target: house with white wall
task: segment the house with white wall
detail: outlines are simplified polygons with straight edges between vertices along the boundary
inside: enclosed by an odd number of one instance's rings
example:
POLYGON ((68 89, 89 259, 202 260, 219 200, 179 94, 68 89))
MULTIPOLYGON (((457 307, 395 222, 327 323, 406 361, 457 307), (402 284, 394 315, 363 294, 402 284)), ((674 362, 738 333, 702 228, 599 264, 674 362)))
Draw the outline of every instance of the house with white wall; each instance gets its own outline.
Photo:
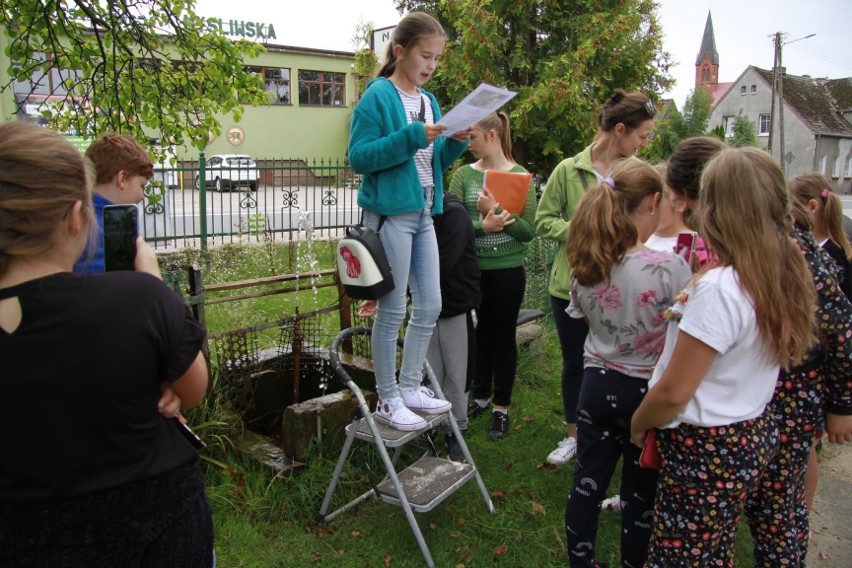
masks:
POLYGON ((713 108, 708 128, 724 125, 727 135, 732 135, 733 121, 740 112, 755 125, 760 146, 767 150, 772 131, 771 153, 783 163, 786 176, 793 177, 809 171, 818 171, 831 179, 834 190, 840 193, 852 193, 852 77, 834 79, 789 75, 782 67, 780 80, 783 100, 776 95, 775 118, 772 125, 773 72, 749 65, 713 108), (781 141, 780 116, 783 111, 784 156, 779 156, 781 141))

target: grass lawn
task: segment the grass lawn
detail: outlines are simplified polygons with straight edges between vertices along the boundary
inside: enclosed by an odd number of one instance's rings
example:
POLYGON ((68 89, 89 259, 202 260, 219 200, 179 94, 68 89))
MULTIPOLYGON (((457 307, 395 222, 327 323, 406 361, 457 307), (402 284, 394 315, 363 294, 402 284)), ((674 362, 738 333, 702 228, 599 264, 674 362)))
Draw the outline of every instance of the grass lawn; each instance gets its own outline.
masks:
MULTIPOLYGON (((489 515, 475 482, 468 484, 433 511, 415 515, 437 567, 507 566, 533 568, 567 565, 564 525, 564 504, 571 485, 572 465, 556 468, 545 463, 546 456, 565 435, 561 409, 559 344, 553 326, 544 322, 544 336, 521 350, 511 413, 511 434, 503 441, 488 440, 486 433, 491 416, 483 415, 471 422, 465 438, 498 512, 489 515)), ((424 561, 402 509, 371 500, 325 524, 315 520, 339 454, 314 446, 298 475, 281 476, 234 452, 229 441, 238 435, 239 425, 212 396, 203 408, 189 413, 190 424, 196 425, 209 446, 203 452, 208 494, 213 510, 219 568, 328 566, 339 567, 425 566, 424 561)), ((384 471, 375 449, 358 440, 332 502, 332 511, 370 488, 370 477, 382 479, 384 471)), ((260 247, 261 260, 250 260, 243 251, 212 259, 209 282, 267 275, 271 256, 260 247), (242 272, 241 263, 253 266, 250 273, 242 272)), ((613 566, 620 565, 619 549, 620 515, 603 512, 598 532, 596 558, 613 566)), ((737 567, 753 567, 747 526, 743 525, 738 536, 737 567)), ((211 332, 219 320, 247 325, 245 309, 231 309, 219 312, 209 310, 211 332)), ((261 304, 250 311, 274 310, 278 314, 293 313, 281 305, 271 306, 261 304)), ((607 495, 614 494, 620 480, 617 473, 607 495)), ((317 301, 328 305, 336 298, 320 297, 317 301)))

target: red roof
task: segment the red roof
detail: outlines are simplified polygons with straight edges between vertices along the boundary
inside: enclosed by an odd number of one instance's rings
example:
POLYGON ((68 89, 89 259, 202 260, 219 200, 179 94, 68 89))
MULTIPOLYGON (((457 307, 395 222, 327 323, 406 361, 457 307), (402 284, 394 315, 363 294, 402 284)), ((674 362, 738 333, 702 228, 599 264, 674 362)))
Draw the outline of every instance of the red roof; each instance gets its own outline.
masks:
POLYGON ((710 91, 712 98, 711 106, 715 106, 716 103, 721 100, 721 99, 734 84, 733 82, 727 82, 725 83, 718 83, 714 85, 705 85, 710 91))

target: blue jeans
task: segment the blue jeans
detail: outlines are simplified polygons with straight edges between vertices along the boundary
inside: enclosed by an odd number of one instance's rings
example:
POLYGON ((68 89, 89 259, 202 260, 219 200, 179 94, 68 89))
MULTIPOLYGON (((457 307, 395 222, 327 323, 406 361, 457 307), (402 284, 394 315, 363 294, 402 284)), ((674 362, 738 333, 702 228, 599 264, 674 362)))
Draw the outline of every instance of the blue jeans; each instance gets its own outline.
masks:
MULTIPOLYGON (((399 397, 395 382, 397 340, 400 328, 406 315, 406 290, 410 287, 412 300, 412 313, 406 329, 399 383, 400 387, 411 388, 421 385, 422 371, 433 329, 441 308, 438 248, 430 208, 387 218, 378 232, 392 269, 395 285, 394 290, 378 299, 371 341, 377 392, 380 399, 399 397)), ((363 224, 374 229, 378 228, 379 214, 364 210, 363 224)))

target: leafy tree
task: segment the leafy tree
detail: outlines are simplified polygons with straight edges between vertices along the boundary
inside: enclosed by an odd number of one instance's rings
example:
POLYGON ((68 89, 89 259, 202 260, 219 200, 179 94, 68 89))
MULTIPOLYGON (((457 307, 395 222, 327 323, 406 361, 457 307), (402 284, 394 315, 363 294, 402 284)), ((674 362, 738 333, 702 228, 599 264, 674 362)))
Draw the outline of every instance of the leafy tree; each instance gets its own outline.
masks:
POLYGON ((648 146, 639 151, 638 156, 652 164, 661 163, 666 161, 682 138, 683 122, 683 117, 672 101, 662 117, 658 117, 650 136, 648 146))
POLYGON ((751 121, 740 111, 734 120, 732 128, 733 132, 733 136, 728 141, 730 145, 737 148, 750 146, 754 147, 758 146, 758 140, 756 134, 756 127, 755 123, 751 121))
POLYGON ((92 137, 106 131, 127 133, 146 143, 153 130, 167 144, 184 145, 188 142, 201 150, 206 146, 209 134, 219 135, 222 127, 215 116, 230 113, 236 122, 241 118, 244 103, 257 104, 268 102, 261 76, 243 69, 243 60, 258 55, 263 46, 243 40, 233 42, 217 30, 207 28, 206 21, 194 13, 194 0, 137 0, 133 2, 104 2, 96 0, 6 0, 0 10, 0 32, 7 35, 6 52, 13 64, 9 70, 12 80, 0 87, 4 90, 10 89, 14 81, 47 83, 46 77, 62 78, 54 81, 49 104, 41 104, 42 116, 56 129, 92 137))
POLYGON ((372 78, 378 63, 378 59, 377 55, 370 46, 370 39, 374 31, 373 23, 360 21, 355 28, 355 33, 352 39, 352 43, 355 49, 354 54, 355 54, 354 61, 356 77, 356 89, 359 96, 363 93, 367 85, 372 78))
POLYGON ((700 86, 691 91, 684 104, 680 129, 678 133, 682 139, 705 135, 712 110, 712 94, 705 86, 700 86))
POLYGON ((725 126, 722 124, 718 124, 712 129, 708 132, 708 136, 712 136, 724 141, 726 140, 725 126))
POLYGON ((428 85, 448 109, 482 81, 519 92, 507 106, 512 122, 516 158, 534 171, 547 173, 563 158, 574 154, 590 142, 597 128, 595 113, 616 88, 643 91, 651 95, 666 89, 671 82, 669 75, 670 57, 662 48, 662 32, 656 17, 657 2, 650 0, 561 0, 522 2, 511 0, 398 0, 395 7, 409 11, 419 10, 432 14, 442 22, 450 38, 434 80, 428 85))
POLYGON ((702 86, 691 91, 685 102, 683 113, 678 112, 676 108, 670 108, 663 120, 659 120, 655 125, 652 137, 647 148, 641 151, 640 157, 653 163, 665 161, 671 155, 678 143, 684 139, 705 134, 712 109, 712 96, 709 90, 702 86))

